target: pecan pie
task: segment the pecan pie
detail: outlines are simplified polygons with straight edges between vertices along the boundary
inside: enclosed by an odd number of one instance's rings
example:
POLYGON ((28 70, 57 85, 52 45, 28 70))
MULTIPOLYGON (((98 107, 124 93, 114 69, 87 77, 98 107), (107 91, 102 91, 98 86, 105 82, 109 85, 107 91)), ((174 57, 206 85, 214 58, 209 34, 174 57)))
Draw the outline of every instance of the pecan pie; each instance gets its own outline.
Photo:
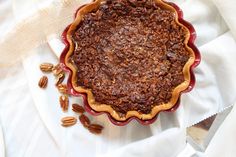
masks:
POLYGON ((67 32, 67 39, 70 46, 65 58, 65 63, 72 71, 72 84, 74 89, 78 92, 87 94, 87 101, 91 108, 96 111, 104 111, 110 113, 113 118, 119 121, 123 121, 133 116, 143 120, 152 119, 158 112, 172 108, 178 100, 181 92, 187 88, 190 82, 190 67, 194 62, 195 56, 193 50, 187 45, 190 35, 189 30, 182 24, 178 21, 178 17, 175 9, 171 6, 161 0, 97 0, 81 8, 77 13, 76 19, 69 28, 67 32))

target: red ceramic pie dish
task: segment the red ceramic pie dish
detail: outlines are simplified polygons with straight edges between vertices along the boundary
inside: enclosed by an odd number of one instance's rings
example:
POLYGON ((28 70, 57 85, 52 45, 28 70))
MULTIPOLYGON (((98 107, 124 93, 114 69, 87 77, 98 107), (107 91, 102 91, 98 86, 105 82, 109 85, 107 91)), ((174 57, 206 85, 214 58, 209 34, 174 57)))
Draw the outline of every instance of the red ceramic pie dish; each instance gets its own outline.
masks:
MULTIPOLYGON (((168 112, 172 112, 176 110, 180 104, 180 97, 182 93, 184 93, 188 92, 192 90, 195 84, 195 78, 193 70, 200 62, 201 59, 199 51, 195 45, 194 44, 196 37, 196 33, 194 27, 188 22, 183 19, 183 13, 181 9, 175 4, 170 2, 165 2, 161 1, 161 3, 166 3, 164 4, 174 8, 177 15, 176 14, 179 23, 183 25, 188 29, 189 33, 189 37, 187 42, 187 46, 191 49, 194 54, 194 60, 191 64, 189 70, 189 76, 190 78, 188 86, 184 90, 180 91, 180 92, 177 99, 173 105, 168 109, 158 111, 151 119, 141 119, 135 116, 131 116, 126 119, 121 121, 114 118, 109 112, 105 111, 95 111, 91 106, 88 101, 88 94, 83 92, 81 92, 74 88, 74 86, 72 82, 73 80, 73 73, 74 71, 66 64, 67 60, 67 56, 71 46, 70 42, 68 40, 68 30, 70 29, 71 25, 68 26, 64 31, 62 35, 62 39, 65 45, 65 48, 62 53, 60 58, 60 62, 65 71, 69 72, 68 85, 69 91, 71 95, 76 96, 82 96, 84 101, 84 106, 87 112, 91 114, 96 116, 97 115, 106 114, 112 123, 119 126, 123 126, 127 124, 134 119, 138 121, 140 123, 144 125, 148 125, 156 121, 159 112, 163 111, 168 112)), ((78 13, 85 5, 79 8, 74 16, 78 16, 78 13)), ((156 0, 159 1, 161 0, 156 0)))

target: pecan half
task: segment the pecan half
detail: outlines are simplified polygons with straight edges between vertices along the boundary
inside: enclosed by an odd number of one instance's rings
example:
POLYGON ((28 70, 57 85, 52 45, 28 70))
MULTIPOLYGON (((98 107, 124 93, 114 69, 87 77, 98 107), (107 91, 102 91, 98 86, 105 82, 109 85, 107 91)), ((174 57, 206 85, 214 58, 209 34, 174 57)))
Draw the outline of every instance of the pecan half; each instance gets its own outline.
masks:
POLYGON ((68 111, 69 101, 69 100, 68 96, 64 95, 62 95, 62 97, 61 95, 59 99, 60 105, 61 107, 64 112, 67 111, 68 111))
POLYGON ((90 121, 88 117, 85 115, 83 114, 79 116, 79 119, 82 125, 86 128, 90 125, 90 121))
POLYGON ((83 114, 85 111, 83 107, 81 105, 77 104, 72 104, 72 109, 74 112, 83 114))
POLYGON ((68 92, 68 88, 66 84, 61 84, 57 85, 57 88, 60 93, 67 94, 68 92))
POLYGON ((53 67, 52 71, 55 76, 57 76, 62 73, 64 73, 63 69, 62 69, 60 64, 57 64, 57 65, 53 67))
POLYGON ((98 124, 90 124, 88 127, 88 129, 91 133, 96 134, 101 134, 104 127, 98 124))
POLYGON ((40 66, 41 71, 44 72, 52 72, 53 66, 54 68, 53 64, 49 63, 42 63, 40 66))
POLYGON ((56 86, 57 86, 63 82, 65 77, 65 76, 64 72, 62 72, 59 74, 58 75, 56 79, 56 86))
POLYGON ((61 119, 62 124, 61 125, 65 127, 68 127, 76 124, 77 123, 77 119, 75 117, 69 116, 67 117, 65 117, 61 119))
POLYGON ((46 76, 42 76, 44 77, 41 77, 38 83, 38 86, 41 88, 46 88, 47 87, 48 79, 46 76))

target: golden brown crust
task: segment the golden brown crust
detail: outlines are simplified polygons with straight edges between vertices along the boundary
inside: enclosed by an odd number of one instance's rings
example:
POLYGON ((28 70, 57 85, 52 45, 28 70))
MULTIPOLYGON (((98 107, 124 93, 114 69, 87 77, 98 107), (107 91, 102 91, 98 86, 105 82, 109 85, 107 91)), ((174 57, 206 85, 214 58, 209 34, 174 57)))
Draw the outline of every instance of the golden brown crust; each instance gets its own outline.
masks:
POLYGON ((156 0, 156 3, 167 9, 172 10, 176 15, 176 22, 186 30, 186 34, 185 45, 187 49, 190 53, 190 57, 188 61, 185 65, 183 69, 184 77, 185 81, 176 87, 173 91, 171 101, 165 104, 157 105, 156 105, 149 114, 142 114, 136 111, 128 111, 125 116, 120 117, 120 115, 110 106, 106 104, 101 104, 95 101, 94 97, 90 89, 85 89, 79 86, 77 86, 77 82, 76 67, 71 63, 69 61, 70 56, 72 55, 75 47, 74 43, 72 41, 72 35, 76 29, 78 25, 82 19, 83 15, 97 8, 100 4, 104 2, 104 0, 96 0, 96 1, 89 4, 81 8, 78 12, 76 18, 69 28, 67 32, 67 36, 66 36, 69 43, 69 49, 65 57, 65 62, 66 66, 70 68, 72 71, 72 85, 75 90, 80 93, 84 93, 87 94, 87 99, 88 103, 92 109, 98 112, 102 112, 101 111, 110 113, 111 116, 115 119, 119 121, 124 121, 131 117, 136 117, 143 120, 147 120, 151 119, 157 115, 160 111, 163 111, 168 110, 174 107, 178 100, 181 92, 188 88, 188 87, 190 83, 190 69, 195 60, 195 55, 193 51, 187 44, 189 40, 190 36, 190 33, 188 29, 182 24, 178 21, 177 11, 171 6, 167 4, 161 0, 156 0))

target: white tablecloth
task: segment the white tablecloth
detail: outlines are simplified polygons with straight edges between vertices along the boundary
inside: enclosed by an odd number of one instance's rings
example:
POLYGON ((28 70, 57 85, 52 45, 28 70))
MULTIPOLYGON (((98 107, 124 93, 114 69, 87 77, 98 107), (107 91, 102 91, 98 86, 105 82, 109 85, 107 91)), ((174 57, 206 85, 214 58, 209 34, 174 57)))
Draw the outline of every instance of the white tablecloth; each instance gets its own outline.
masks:
MULTIPOLYGON (((181 0, 175 1, 183 10, 185 14, 185 18, 195 25, 198 36, 196 43, 200 50, 202 55, 202 62, 199 67, 195 70, 197 81, 196 88, 190 93, 183 95, 180 108, 174 113, 161 113, 157 121, 150 126, 142 126, 136 122, 131 122, 129 125, 122 127, 112 125, 105 116, 90 117, 95 121, 104 125, 105 129, 101 136, 92 135, 79 124, 73 127, 64 129, 60 125, 60 117, 67 115, 73 115, 72 112, 65 114, 60 111, 58 100, 59 95, 54 87, 54 81, 52 76, 49 76, 49 85, 46 91, 42 90, 37 87, 38 80, 42 74, 38 67, 41 62, 47 62, 57 63, 57 58, 48 45, 41 41, 57 36, 61 29, 72 21, 73 12, 80 4, 85 3, 77 0, 60 0, 49 1, 43 0, 22 0, 0 1, 0 29, 2 33, 0 41, 0 52, 2 57, 0 59, 0 94, 1 98, 0 105, 0 157, 5 155, 9 157, 34 157, 41 156, 50 157, 54 156, 58 157, 63 156, 69 157, 80 156, 96 157, 125 156, 130 157, 134 156, 163 157, 186 157, 191 156, 197 152, 186 142, 186 127, 190 126, 232 105, 236 102, 236 67, 236 44, 233 36, 236 34, 236 5, 234 0, 228 0, 222 1, 218 0, 181 0), (66 23, 59 23, 55 20, 50 23, 47 20, 53 17, 56 19, 65 18, 66 23), (58 31, 53 33, 50 29, 50 24, 54 24, 58 31), (42 33, 37 34, 33 28, 37 28, 37 31, 42 31, 42 33), (70 8, 70 13, 63 8, 70 8), (15 42, 9 46, 10 41, 15 42), (38 23, 32 23, 35 19, 38 23), (36 12, 39 8, 41 12, 36 12), (30 25, 23 25, 27 23, 30 25)), ((220 156, 232 157, 236 155, 233 147, 235 144, 233 131, 226 131, 235 126, 232 117, 236 115, 234 110, 230 115, 217 133, 207 149, 206 154, 211 157, 215 157, 214 150, 217 149, 222 151, 220 156), (227 141, 223 141, 226 147, 222 147, 221 141, 224 134, 227 134, 227 141)), ((82 103, 81 98, 72 98, 71 102, 78 102, 82 103)))

